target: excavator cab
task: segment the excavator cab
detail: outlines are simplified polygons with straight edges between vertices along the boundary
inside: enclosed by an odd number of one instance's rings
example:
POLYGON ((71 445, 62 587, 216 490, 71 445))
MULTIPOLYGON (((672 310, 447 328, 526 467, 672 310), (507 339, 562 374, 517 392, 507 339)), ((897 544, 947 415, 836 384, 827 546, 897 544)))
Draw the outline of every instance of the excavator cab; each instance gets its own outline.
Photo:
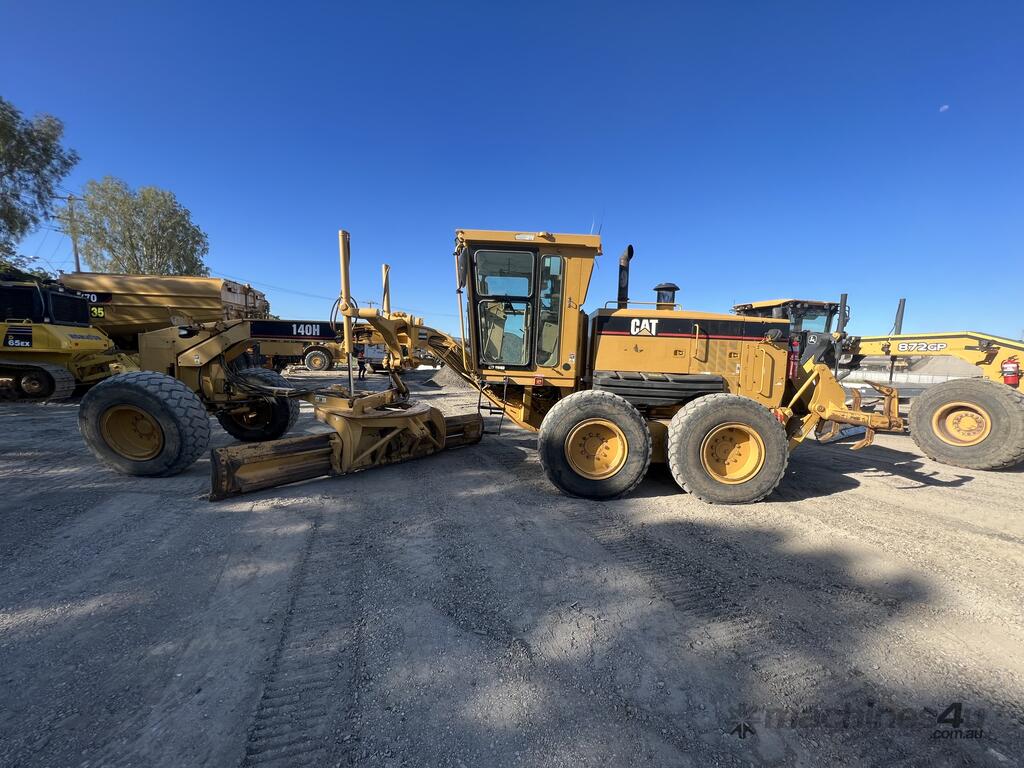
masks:
POLYGON ((0 321, 13 322, 18 321, 80 327, 88 327, 90 323, 90 309, 85 299, 64 290, 62 286, 37 282, 19 281, 1 281, 0 286, 0 321))
POLYGON ((844 322, 836 323, 842 306, 841 302, 828 302, 813 300, 779 299, 737 305, 733 306, 733 312, 740 316, 786 319, 790 322, 791 333, 811 332, 827 334, 846 324, 849 318, 849 308, 844 309, 844 322))

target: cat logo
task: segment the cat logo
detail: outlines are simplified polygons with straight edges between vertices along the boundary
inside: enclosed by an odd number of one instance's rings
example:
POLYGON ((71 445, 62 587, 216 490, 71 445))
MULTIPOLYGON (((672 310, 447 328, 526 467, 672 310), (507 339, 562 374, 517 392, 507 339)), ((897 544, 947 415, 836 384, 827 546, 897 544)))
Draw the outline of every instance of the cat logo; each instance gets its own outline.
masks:
POLYGON ((632 318, 630 326, 630 334, 636 336, 655 336, 657 333, 657 325, 659 321, 656 319, 650 319, 632 318))

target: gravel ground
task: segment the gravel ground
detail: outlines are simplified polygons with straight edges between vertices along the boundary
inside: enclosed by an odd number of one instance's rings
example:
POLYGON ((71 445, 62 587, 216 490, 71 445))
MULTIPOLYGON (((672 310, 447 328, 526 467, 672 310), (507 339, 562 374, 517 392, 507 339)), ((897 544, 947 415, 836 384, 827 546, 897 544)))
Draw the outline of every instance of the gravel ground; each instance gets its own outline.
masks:
MULTIPOLYGON (((216 503, 207 502, 208 460, 171 479, 132 479, 98 467, 80 440, 72 404, 0 404, 0 766, 279 766, 359 764, 393 766, 1021 765, 1024 748, 1024 624, 1021 611, 1024 472, 985 473, 947 468, 923 458, 907 436, 884 436, 858 454, 842 444, 804 446, 795 453, 781 488, 768 501, 748 507, 712 507, 677 492, 666 470, 655 468, 634 496, 598 504, 560 496, 541 475, 533 436, 506 423, 477 446, 345 478, 315 481, 216 503)), ((475 410, 477 398, 468 392, 420 385, 417 394, 451 414, 475 410)), ((305 406, 297 431, 322 430, 305 406)), ((215 446, 231 440, 214 424, 215 446)))

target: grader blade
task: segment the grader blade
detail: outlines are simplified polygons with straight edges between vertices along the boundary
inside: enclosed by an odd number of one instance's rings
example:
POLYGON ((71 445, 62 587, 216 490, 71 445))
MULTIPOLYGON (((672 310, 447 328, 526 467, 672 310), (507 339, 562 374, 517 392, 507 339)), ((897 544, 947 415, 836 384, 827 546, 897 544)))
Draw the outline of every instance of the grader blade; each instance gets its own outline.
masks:
POLYGON ((337 435, 327 433, 295 438, 286 438, 259 443, 249 443, 211 450, 211 467, 212 471, 210 500, 219 500, 234 495, 278 486, 332 474, 333 444, 341 440, 337 435))
POLYGON ((445 449, 455 448, 480 442, 483 432, 483 419, 479 413, 475 413, 458 416, 445 417, 446 434, 444 446, 445 449))
MULTIPOLYGON (((211 468, 212 472, 210 500, 220 500, 234 495, 256 491, 325 476, 336 476, 431 455, 442 450, 478 443, 483 434, 483 421, 479 414, 444 417, 445 433, 443 442, 416 437, 419 425, 414 423, 405 428, 388 425, 381 428, 382 436, 373 435, 366 446, 346 446, 344 437, 336 432, 225 447, 211 451, 211 468)), ((360 431, 364 434, 370 432, 365 427, 360 431)))

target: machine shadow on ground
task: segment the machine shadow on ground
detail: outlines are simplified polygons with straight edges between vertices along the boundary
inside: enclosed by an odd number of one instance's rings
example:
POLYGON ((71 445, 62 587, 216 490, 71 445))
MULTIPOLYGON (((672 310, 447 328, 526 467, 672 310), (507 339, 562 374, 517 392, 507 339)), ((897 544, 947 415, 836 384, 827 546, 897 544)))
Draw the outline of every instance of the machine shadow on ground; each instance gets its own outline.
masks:
MULTIPOLYGON (((833 495, 856 488, 861 484, 855 475, 868 471, 878 474, 886 474, 909 481, 907 488, 923 486, 958 488, 973 481, 973 476, 956 473, 955 468, 947 468, 942 476, 925 466, 925 460, 918 454, 875 445, 853 452, 847 442, 823 445, 812 442, 800 447, 791 454, 786 472, 778 488, 767 500, 795 501, 833 495)), ((484 426, 489 433, 485 439, 498 440, 519 452, 523 462, 528 455, 536 452, 536 435, 521 429, 506 420, 497 435, 498 417, 487 417, 484 426)), ((645 498, 683 493, 672 477, 666 464, 652 464, 645 479, 630 497, 645 498)), ((549 492, 559 494, 552 485, 549 492)))

